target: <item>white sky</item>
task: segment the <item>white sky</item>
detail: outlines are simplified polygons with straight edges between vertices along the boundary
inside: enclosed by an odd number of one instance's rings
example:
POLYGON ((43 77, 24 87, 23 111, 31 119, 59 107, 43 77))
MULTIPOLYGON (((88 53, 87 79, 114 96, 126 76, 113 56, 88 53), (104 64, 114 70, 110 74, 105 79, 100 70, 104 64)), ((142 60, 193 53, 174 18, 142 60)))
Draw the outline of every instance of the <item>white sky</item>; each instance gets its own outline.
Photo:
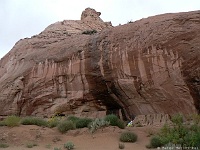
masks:
POLYGON ((200 0, 0 0, 0 58, 4 56, 14 45, 18 40, 38 34, 42 31, 49 25, 53 23, 58 21, 69 20, 79 20, 82 12, 85 8, 89 7, 93 8, 97 11, 101 12, 101 18, 105 21, 111 21, 114 26, 120 24, 124 24, 129 21, 133 21, 150 16, 166 13, 178 12, 200 10, 200 0))

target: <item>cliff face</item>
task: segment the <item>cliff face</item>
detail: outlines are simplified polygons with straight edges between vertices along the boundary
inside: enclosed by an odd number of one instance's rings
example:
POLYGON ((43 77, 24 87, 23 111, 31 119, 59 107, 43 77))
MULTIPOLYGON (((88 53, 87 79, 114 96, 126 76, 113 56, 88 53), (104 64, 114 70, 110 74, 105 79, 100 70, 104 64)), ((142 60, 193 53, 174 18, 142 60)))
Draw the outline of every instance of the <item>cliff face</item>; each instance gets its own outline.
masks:
POLYGON ((49 116, 55 113, 72 114, 94 117, 102 116, 108 113, 118 113, 129 118, 133 115, 162 113, 173 114, 178 112, 187 113, 197 113, 200 109, 200 72, 199 67, 200 61, 199 57, 200 51, 200 11, 184 13, 160 15, 141 20, 121 26, 112 27, 110 23, 103 22, 100 17, 100 13, 88 8, 82 13, 81 20, 77 21, 64 21, 53 24, 46 28, 41 34, 25 39, 19 41, 13 48, 0 62, 0 115, 8 115, 13 114, 26 115, 49 116), (81 33, 88 30, 95 30, 99 32, 89 35, 81 33))

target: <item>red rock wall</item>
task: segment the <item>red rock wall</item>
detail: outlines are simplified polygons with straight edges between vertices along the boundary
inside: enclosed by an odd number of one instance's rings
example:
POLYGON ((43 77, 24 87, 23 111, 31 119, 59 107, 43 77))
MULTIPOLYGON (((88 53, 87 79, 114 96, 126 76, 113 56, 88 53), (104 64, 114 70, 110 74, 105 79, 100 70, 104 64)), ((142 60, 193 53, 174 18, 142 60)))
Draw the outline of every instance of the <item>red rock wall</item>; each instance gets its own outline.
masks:
MULTIPOLYGON (((144 19, 125 25, 112 28, 105 27, 101 32, 93 35, 85 35, 77 33, 62 34, 63 27, 57 24, 51 25, 51 32, 49 32, 49 28, 40 34, 29 39, 25 39, 18 42, 14 47, 0 62, 0 115, 8 115, 13 114, 26 115, 49 116, 55 113, 74 114, 84 116, 98 117, 110 113, 119 113, 129 118, 136 115, 142 114, 146 115, 159 113, 172 114, 180 112, 185 114, 190 113, 197 113, 199 110, 199 83, 200 79, 199 72, 200 32, 200 11, 195 12, 172 14, 167 14, 144 19), (57 26, 56 32, 52 32, 57 26)), ((69 30, 67 25, 65 30, 69 30)))

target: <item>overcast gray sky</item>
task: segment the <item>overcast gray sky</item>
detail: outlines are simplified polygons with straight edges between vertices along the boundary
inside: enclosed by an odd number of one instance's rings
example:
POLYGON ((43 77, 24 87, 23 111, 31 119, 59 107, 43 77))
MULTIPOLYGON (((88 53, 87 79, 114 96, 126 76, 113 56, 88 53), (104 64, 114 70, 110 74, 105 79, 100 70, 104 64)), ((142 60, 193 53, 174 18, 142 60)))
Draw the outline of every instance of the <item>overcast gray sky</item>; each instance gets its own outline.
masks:
POLYGON ((53 23, 58 21, 69 20, 79 20, 82 12, 85 8, 90 7, 95 9, 101 13, 101 18, 105 21, 111 21, 113 25, 124 24, 131 20, 133 21, 150 16, 159 14, 168 13, 188 11, 200 10, 200 0, 0 0, 0 58, 4 56, 14 45, 18 40, 38 34, 42 31, 49 25, 53 23))

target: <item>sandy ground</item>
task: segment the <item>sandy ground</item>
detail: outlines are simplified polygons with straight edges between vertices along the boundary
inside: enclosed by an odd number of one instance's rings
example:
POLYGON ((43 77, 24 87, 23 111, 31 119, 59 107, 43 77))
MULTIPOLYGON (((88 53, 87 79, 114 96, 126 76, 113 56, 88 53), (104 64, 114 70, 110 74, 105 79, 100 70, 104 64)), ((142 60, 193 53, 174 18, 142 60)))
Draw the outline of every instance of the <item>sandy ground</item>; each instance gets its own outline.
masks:
POLYGON ((60 147, 64 150, 63 145, 68 141, 73 142, 75 146, 75 150, 115 150, 119 149, 118 146, 120 142, 119 141, 120 134, 124 131, 131 131, 135 132, 138 136, 138 140, 134 143, 124 143, 125 147, 125 150, 144 150, 148 149, 145 146, 149 143, 149 139, 150 139, 149 135, 157 131, 157 127, 128 127, 122 130, 117 127, 107 127, 103 129, 100 129, 93 134, 90 133, 87 128, 73 130, 69 131, 65 134, 59 133, 57 129, 53 128, 54 129, 40 127, 32 125, 20 125, 19 127, 15 127, 11 128, 7 127, 0 127, 0 143, 8 143, 9 147, 5 150, 25 150, 29 149, 36 150, 54 150, 54 147, 60 147), (27 148, 27 144, 35 142, 38 146, 31 148, 27 148))

